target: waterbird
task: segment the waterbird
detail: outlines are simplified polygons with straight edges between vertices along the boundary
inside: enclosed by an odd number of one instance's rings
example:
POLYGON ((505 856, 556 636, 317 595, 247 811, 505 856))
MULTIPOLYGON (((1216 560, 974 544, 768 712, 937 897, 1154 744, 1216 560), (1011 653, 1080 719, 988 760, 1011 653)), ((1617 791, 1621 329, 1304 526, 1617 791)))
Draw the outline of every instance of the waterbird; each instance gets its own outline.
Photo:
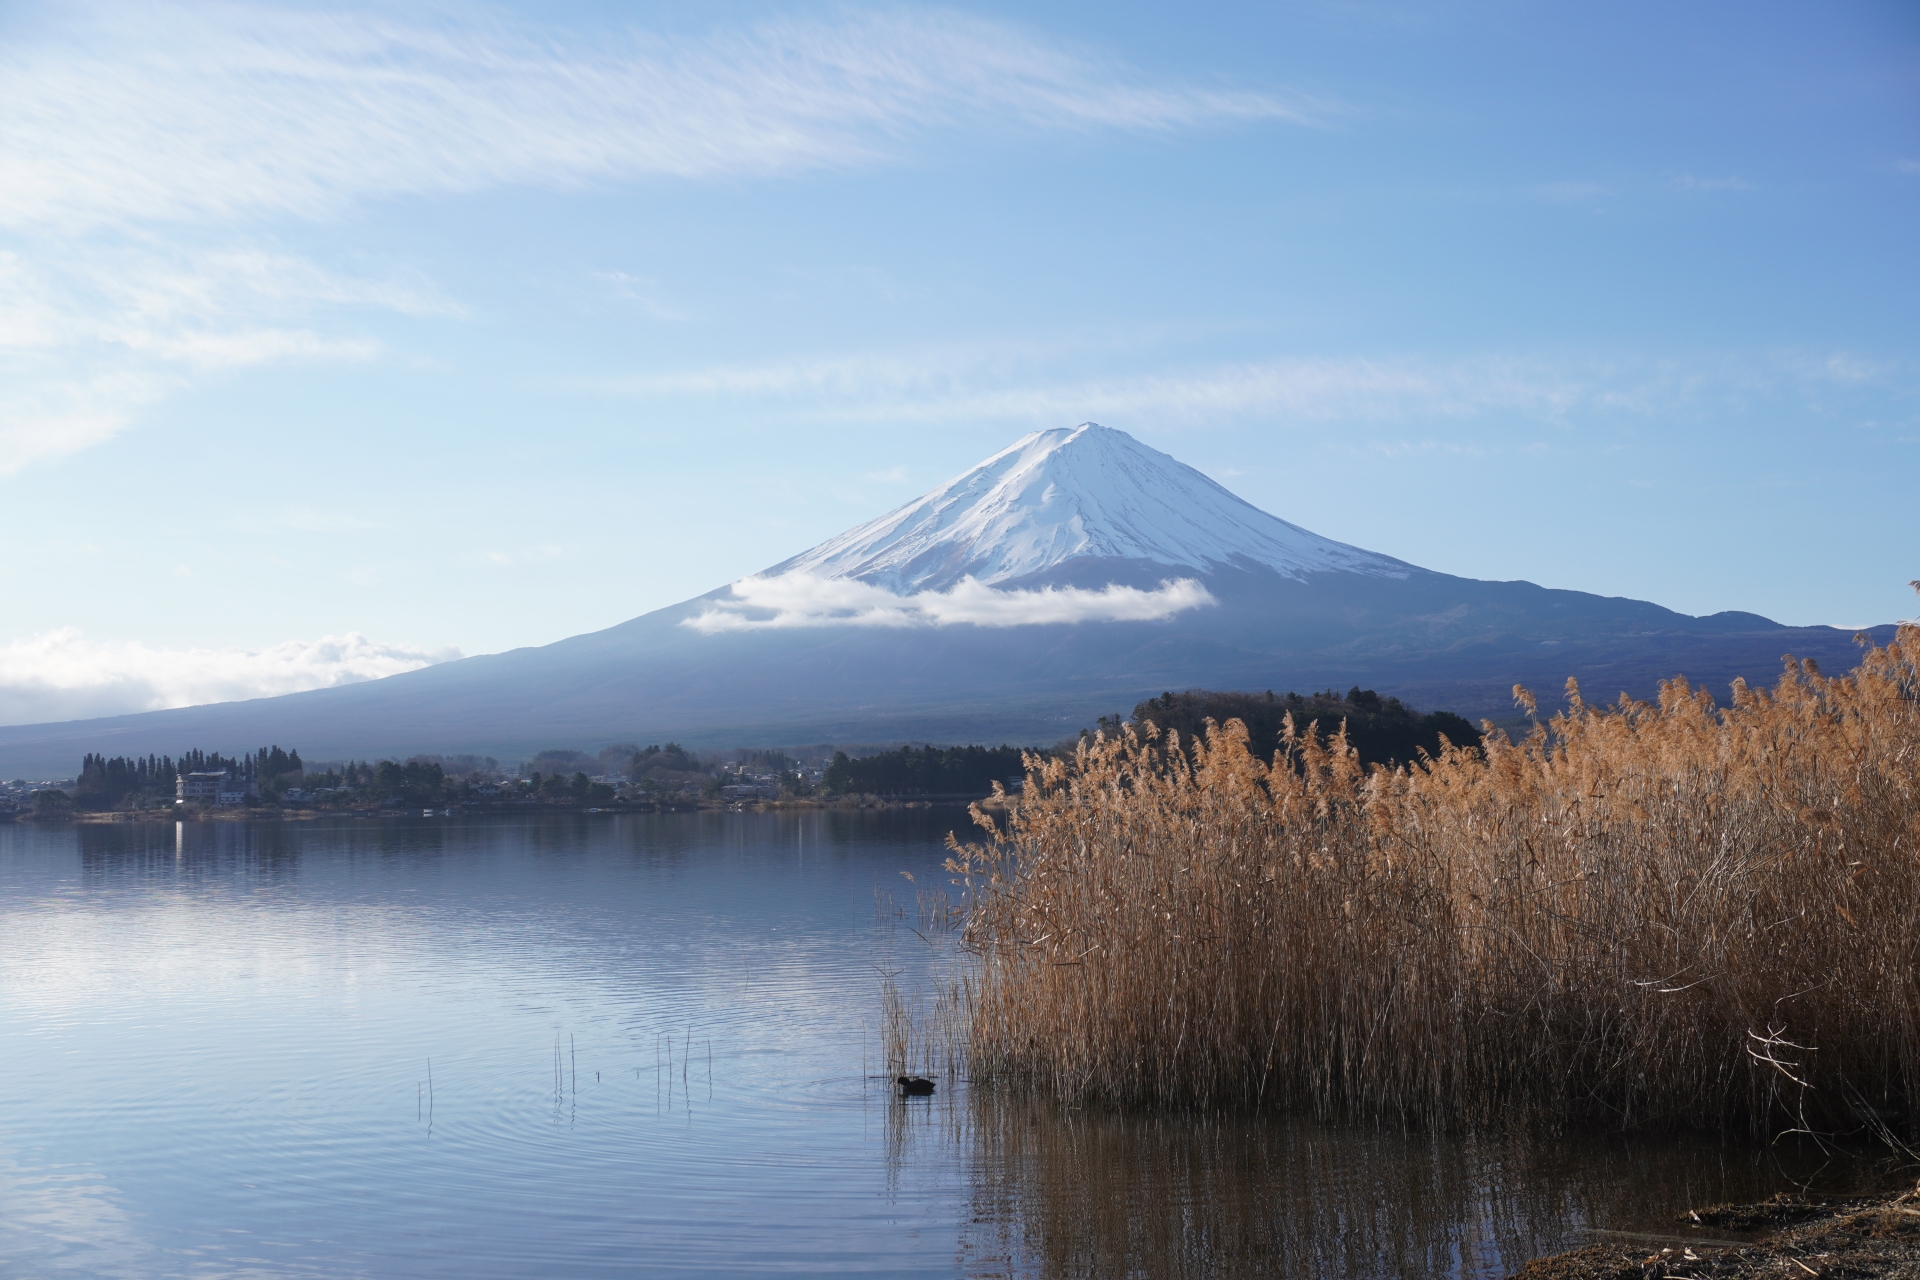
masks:
POLYGON ((935 1091, 935 1082, 930 1078, 901 1075, 895 1080, 904 1096, 929 1096, 935 1091))

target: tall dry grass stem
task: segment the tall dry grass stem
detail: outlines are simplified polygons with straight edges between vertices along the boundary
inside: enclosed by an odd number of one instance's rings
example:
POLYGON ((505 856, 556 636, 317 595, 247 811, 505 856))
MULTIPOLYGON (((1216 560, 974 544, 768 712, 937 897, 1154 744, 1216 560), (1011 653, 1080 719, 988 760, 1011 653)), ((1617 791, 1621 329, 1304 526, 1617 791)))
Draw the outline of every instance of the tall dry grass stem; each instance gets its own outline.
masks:
POLYGON ((1603 1121, 1611 1124, 1914 1129, 1920 1070, 1920 628, 1908 625, 1843 678, 1794 661, 1771 692, 1735 684, 1728 706, 1676 679, 1654 701, 1590 707, 1569 681, 1569 709, 1516 743, 1491 727, 1482 751, 1450 746, 1405 768, 1363 770, 1346 744, 1291 727, 1274 761, 1251 757, 1237 721, 1185 745, 1148 727, 1085 741, 1071 759, 1028 758, 1029 785, 1003 831, 976 810, 985 838, 951 853, 971 906, 963 937, 976 963, 957 990, 967 1066, 976 1083, 1035 1085, 1064 1099, 1276 1107, 1456 1123, 1603 1121))
POLYGON ((890 1077, 902 1075, 945 1076, 949 1081, 965 1074, 973 997, 971 974, 963 973, 935 973, 927 980, 932 992, 931 1001, 918 991, 911 1000, 902 992, 894 971, 881 971, 882 1049, 885 1073, 890 1077))

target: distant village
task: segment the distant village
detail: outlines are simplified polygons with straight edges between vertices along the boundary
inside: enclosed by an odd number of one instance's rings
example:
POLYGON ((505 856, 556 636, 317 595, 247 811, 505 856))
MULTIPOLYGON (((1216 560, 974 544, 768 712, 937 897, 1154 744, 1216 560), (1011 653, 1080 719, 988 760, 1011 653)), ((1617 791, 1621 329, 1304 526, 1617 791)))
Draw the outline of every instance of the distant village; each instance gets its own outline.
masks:
POLYGON ((294 815, 332 811, 443 816, 461 812, 522 812, 537 808, 614 812, 651 812, 773 804, 966 801, 1020 792, 1033 757, 1072 752, 1080 738, 1096 733, 1167 731, 1189 744, 1217 725, 1238 721, 1255 755, 1268 760, 1284 746, 1287 722, 1329 744, 1336 730, 1363 767, 1435 755, 1445 743, 1477 747, 1481 732, 1465 719, 1446 710, 1423 714, 1395 699, 1357 687, 1309 694, 1191 690, 1143 700, 1128 718, 1116 713, 1052 747, 903 745, 697 751, 680 745, 620 743, 596 751, 548 750, 511 765, 480 755, 419 754, 400 761, 308 760, 277 745, 231 757, 195 749, 177 758, 86 755, 74 778, 0 781, 0 820, 108 820, 116 817, 294 815))
POLYGON ((785 803, 843 803, 904 796, 947 799, 984 798, 997 782, 1016 792, 1022 782, 1020 749, 912 746, 863 750, 857 757, 832 747, 699 753, 672 743, 643 746, 627 743, 596 751, 550 750, 513 765, 477 755, 417 755, 402 761, 310 761, 276 746, 233 757, 195 750, 176 757, 111 757, 88 754, 73 778, 0 781, 0 819, 55 821, 149 817, 236 817, 338 813, 444 816, 452 813, 557 809, 603 812, 650 812, 785 803))

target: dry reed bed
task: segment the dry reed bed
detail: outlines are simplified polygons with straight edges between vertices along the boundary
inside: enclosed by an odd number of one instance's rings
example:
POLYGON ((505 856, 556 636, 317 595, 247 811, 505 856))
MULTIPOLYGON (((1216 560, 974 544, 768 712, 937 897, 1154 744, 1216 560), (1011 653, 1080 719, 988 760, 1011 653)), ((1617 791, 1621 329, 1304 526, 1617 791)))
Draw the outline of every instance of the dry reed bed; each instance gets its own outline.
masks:
POLYGON ((1272 765, 1251 757, 1234 721, 1190 745, 1130 729, 1083 745, 1073 760, 1029 760, 1030 786, 1005 830, 955 850, 951 866, 969 889, 966 1066, 976 1082, 1036 1084, 1066 1099, 1218 1106, 1262 1103, 1328 1115, 1372 1114, 1447 1123, 1598 1121, 1614 1124, 1910 1129, 1920 1089, 1920 628, 1909 626, 1842 678, 1793 662, 1771 693, 1737 685, 1727 708, 1676 680, 1652 703, 1588 707, 1570 682, 1571 708, 1517 744, 1492 731, 1483 752, 1453 748, 1408 768, 1363 772, 1340 738, 1324 750, 1303 727, 1272 765))

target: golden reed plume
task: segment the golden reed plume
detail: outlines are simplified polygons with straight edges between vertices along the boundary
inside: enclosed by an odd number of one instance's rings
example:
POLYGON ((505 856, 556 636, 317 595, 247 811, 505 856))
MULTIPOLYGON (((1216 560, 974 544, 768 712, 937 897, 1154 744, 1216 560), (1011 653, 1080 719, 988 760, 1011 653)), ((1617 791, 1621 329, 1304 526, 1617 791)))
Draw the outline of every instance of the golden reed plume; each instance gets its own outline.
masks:
POLYGON ((1516 744, 1490 726, 1483 750, 1451 747, 1408 767, 1363 769, 1344 741, 1291 728, 1274 762, 1252 758, 1237 720, 1184 745, 1148 726, 1085 741, 1071 759, 1028 758, 1029 787, 1004 828, 954 850, 950 865, 971 893, 966 1058, 977 1083, 1037 1085, 1069 1101, 1278 1106, 1328 1115, 1370 1114, 1451 1124, 1598 1121, 1618 1126, 1867 1126, 1888 1137, 1912 1124, 1920 1069, 1920 627, 1908 623, 1843 678, 1792 660, 1772 692, 1735 684, 1727 707, 1676 678, 1652 702, 1590 707, 1570 680, 1567 709, 1516 744))

